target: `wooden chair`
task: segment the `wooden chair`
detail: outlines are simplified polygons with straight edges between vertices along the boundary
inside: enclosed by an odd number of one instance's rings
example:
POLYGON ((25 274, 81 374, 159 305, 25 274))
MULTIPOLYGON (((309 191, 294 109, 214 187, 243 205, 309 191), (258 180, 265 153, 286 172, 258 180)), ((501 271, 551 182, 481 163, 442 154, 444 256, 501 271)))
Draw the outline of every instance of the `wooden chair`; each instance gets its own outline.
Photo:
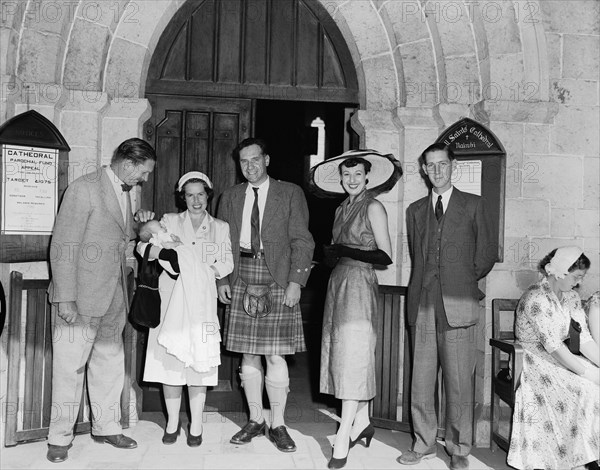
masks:
POLYGON ((514 330, 514 320, 518 299, 492 299, 492 335, 489 342, 492 347, 492 372, 490 418, 490 437, 492 452, 499 447, 508 452, 512 428, 512 416, 514 408, 515 393, 519 385, 523 362, 523 347, 515 341, 514 330), (508 424, 509 429, 507 438, 499 434, 500 421, 500 399, 512 409, 508 424), (503 312, 506 319, 502 320, 503 312))

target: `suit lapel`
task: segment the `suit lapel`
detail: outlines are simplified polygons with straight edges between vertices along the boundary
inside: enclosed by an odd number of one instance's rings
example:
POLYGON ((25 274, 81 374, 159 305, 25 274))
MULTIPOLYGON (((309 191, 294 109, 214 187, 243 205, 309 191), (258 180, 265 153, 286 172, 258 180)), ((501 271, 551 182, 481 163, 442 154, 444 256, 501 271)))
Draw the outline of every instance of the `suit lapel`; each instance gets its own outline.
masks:
POLYGON ((448 205, 444 218, 444 229, 443 227, 444 237, 450 237, 456 228, 465 222, 464 202, 464 198, 461 192, 456 188, 454 188, 451 196, 448 205))
POLYGON ((425 261, 428 247, 428 240, 430 209, 430 196, 428 196, 422 200, 423 202, 420 206, 416 208, 415 215, 415 223, 417 231, 418 236, 422 242, 421 244, 423 260, 425 261))
POLYGON ((237 186, 232 201, 232 206, 234 216, 233 220, 236 226, 237 233, 241 235, 241 231, 243 219, 243 212, 245 201, 245 195, 248 183, 244 183, 237 186))
POLYGON ((280 194, 281 190, 280 184, 275 180, 271 178, 267 195, 264 213, 262 219, 261 230, 261 236, 265 230, 275 218, 274 216, 278 210, 281 200, 280 194))
POLYGON ((103 168, 101 171, 101 189, 104 201, 107 207, 109 213, 117 222, 125 234, 126 232, 126 226, 118 199, 111 181, 103 168))

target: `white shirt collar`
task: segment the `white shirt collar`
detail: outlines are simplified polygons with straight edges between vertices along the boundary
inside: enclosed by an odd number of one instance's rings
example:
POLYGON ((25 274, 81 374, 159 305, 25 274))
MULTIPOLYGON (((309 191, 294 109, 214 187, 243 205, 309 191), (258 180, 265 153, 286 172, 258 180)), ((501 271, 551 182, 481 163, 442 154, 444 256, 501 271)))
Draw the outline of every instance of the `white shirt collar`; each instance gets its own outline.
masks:
MULTIPOLYGON (((454 186, 451 186, 448 190, 441 194, 442 198, 442 202, 444 213, 446 212, 448 207, 449 201, 453 191, 454 186)), ((431 197, 432 205, 434 209, 438 199, 439 194, 434 191, 431 192, 431 197)))

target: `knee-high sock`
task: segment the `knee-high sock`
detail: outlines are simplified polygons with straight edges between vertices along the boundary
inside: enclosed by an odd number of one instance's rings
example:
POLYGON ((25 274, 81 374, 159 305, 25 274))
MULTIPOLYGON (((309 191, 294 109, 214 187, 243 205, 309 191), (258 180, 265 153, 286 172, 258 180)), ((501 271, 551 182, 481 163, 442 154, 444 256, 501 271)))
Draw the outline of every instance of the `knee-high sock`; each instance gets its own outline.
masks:
POLYGON ((289 392, 289 379, 282 381, 271 380, 268 376, 265 379, 265 387, 270 401, 271 417, 271 427, 275 428, 285 424, 284 419, 284 415, 288 392, 289 392))
POLYGON ((190 402, 190 413, 191 415, 190 432, 194 437, 202 434, 203 428, 202 424, 203 420, 203 412, 206 396, 206 387, 202 386, 188 386, 188 390, 190 402))
POLYGON ((179 415, 180 411, 182 390, 182 386, 170 386, 163 383, 163 389, 167 413, 167 422, 166 431, 172 433, 176 431, 180 419, 179 415))
POLYGON ((240 373, 241 384, 244 390, 250 413, 249 419, 259 423, 263 422, 264 418, 263 417, 262 396, 263 390, 263 370, 254 368, 249 366, 243 366, 243 372, 240 373))

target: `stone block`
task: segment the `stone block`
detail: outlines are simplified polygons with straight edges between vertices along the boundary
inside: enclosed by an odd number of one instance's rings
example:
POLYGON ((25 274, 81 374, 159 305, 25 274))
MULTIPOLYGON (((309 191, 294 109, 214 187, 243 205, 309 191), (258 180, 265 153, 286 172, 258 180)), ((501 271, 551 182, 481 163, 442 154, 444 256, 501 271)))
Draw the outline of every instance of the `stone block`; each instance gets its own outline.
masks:
POLYGON ((371 58, 363 61, 365 75, 366 99, 367 107, 373 109, 392 110, 398 106, 398 80, 392 54, 371 58))
POLYGON ((505 207, 505 236, 521 237, 542 236, 549 236, 550 228, 550 209, 548 201, 544 199, 507 199, 505 207))
POLYGON ((523 290, 518 288, 516 281, 514 271, 502 270, 498 269, 498 263, 495 268, 486 276, 486 299, 492 300, 496 298, 519 298, 522 294, 523 290))
POLYGON ((562 75, 561 69, 562 59, 561 61, 562 53, 562 39, 561 35, 547 32, 545 32, 548 58, 548 71, 550 79, 559 79, 562 75))
POLYGON ((107 28, 94 24, 88 22, 81 19, 77 19, 74 25, 66 57, 64 75, 64 83, 71 83, 70 87, 75 89, 96 90, 102 90, 102 74, 104 61, 108 50, 110 37, 107 28))
MULTIPOLYGON (((76 2, 63 2, 52 0, 35 0, 28 2, 21 2, 27 4, 26 10, 24 16, 24 28, 38 31, 44 35, 53 35, 66 37, 75 15, 76 2)), ((7 4, 9 2, 2 2, 7 4)))
POLYGON ((524 125, 523 140, 523 152, 529 154, 546 154, 549 152, 550 134, 550 128, 548 125, 526 124, 524 125))
POLYGON ((532 5, 536 11, 531 11, 531 19, 543 18, 545 30, 557 33, 588 34, 598 34, 600 25, 598 21, 600 14, 598 2, 586 0, 575 0, 563 1, 560 0, 556 1, 543 1, 532 5), (537 13, 538 4, 541 9, 541 14, 537 13))
POLYGON ((438 103, 437 90, 437 77, 435 64, 433 60, 433 55, 431 42, 427 40, 408 44, 400 47, 401 56, 405 79, 404 88, 406 106, 430 106, 438 103), (428 93, 431 89, 435 93, 428 93))
POLYGON ((143 68, 143 64, 148 53, 147 49, 139 45, 128 42, 115 37, 111 45, 111 52, 108 61, 105 84, 105 90, 111 97, 134 98, 140 97, 141 92, 140 87, 141 79, 140 74, 143 68))
POLYGON ((600 51, 600 45, 597 36, 586 36, 564 35, 563 40, 563 77, 579 79, 598 80, 599 73, 600 51))
POLYGON ((583 195, 581 190, 583 183, 583 159, 579 157, 567 156, 524 155, 524 170, 522 186, 524 198, 544 199, 549 201, 552 207, 573 208, 581 208, 583 203, 583 195))
POLYGON ((536 248, 532 245, 529 237, 513 237, 506 235, 504 241, 504 245, 503 262, 495 264, 495 269, 514 271, 521 269, 530 267, 530 260, 531 252, 536 248))
POLYGON ((561 104, 588 106, 597 106, 599 102, 598 99, 598 81, 571 79, 561 79, 559 80, 552 80, 550 85, 551 99, 561 104))
MULTIPOLYGON (((517 271, 515 274, 515 278, 518 290, 522 293, 530 286, 535 283, 540 279, 540 274, 537 270, 537 265, 533 264, 531 269, 527 270, 517 271)), ((518 295, 513 298, 520 298, 520 295, 518 295)))
MULTIPOLYGON (((157 30, 162 32, 179 7, 177 3, 172 0, 152 0, 154 1, 136 2, 130 2, 121 8, 122 12, 121 17, 116 30, 116 36, 138 44, 148 45, 152 50, 159 38, 156 34, 157 30)), ((113 10, 117 9, 113 6, 113 10)))
POLYGON ((386 11, 392 23, 397 44, 403 44, 415 42, 421 40, 425 40, 429 41, 429 29, 428 31, 426 20, 419 2, 411 0, 409 1, 386 1, 383 7, 386 11))
POLYGON ((71 146, 79 146, 81 147, 93 145, 97 145, 98 141, 98 113, 83 112, 74 110, 64 110, 61 116, 61 127, 64 137, 71 146))
POLYGON ((571 237, 575 235, 575 215, 577 211, 573 209, 557 208, 553 208, 551 211, 551 236, 556 237, 571 237))
POLYGON ((22 33, 20 48, 21 54, 17 72, 19 76, 24 82, 43 83, 57 83, 59 72, 58 58, 62 57, 65 45, 64 40, 58 36, 49 36, 25 28, 22 33))
POLYGON ((386 36, 385 31, 381 26, 381 19, 378 12, 373 6, 371 2, 361 1, 353 1, 344 3, 339 6, 340 12, 345 18, 348 25, 353 32, 357 47, 361 57, 368 58, 382 54, 387 52, 390 53, 389 44, 389 38, 386 36))
MULTIPOLYGON (((513 54, 522 51, 521 37, 516 15, 515 6, 512 2, 501 2, 502 8, 502 15, 493 15, 498 17, 497 21, 484 21, 487 38, 487 42, 490 54, 513 54)), ((488 19, 492 19, 492 12, 491 8, 487 15, 488 19)))
MULTIPOLYGON (((559 104, 552 102, 525 102, 509 100, 507 95, 507 100, 491 99, 487 99, 482 102, 483 110, 489 117, 489 121, 522 122, 530 123, 548 124, 553 123, 556 116, 559 110, 559 104)), ((492 95, 501 91, 496 83, 491 83, 484 87, 483 91, 484 97, 492 95)))
POLYGON ((496 101, 500 100, 517 101, 536 99, 535 92, 540 90, 533 85, 526 85, 524 82, 524 70, 522 54, 490 54, 491 76, 491 82, 488 90, 483 92, 483 98, 496 101))
POLYGON ((584 173, 583 196, 583 207, 587 209, 594 209, 598 210, 600 207, 600 188, 599 184, 600 166, 600 159, 595 157, 584 157, 584 173))
POLYGON ((519 123, 515 124, 498 122, 490 123, 490 127, 494 134, 504 146, 507 156, 510 156, 511 164, 515 164, 522 161, 523 151, 524 130, 524 126, 519 123))
POLYGON ((425 10, 432 9, 437 12, 432 15, 427 15, 435 22, 440 38, 444 57, 448 58, 454 56, 475 55, 475 47, 472 30, 471 31, 469 16, 462 2, 430 2, 424 6, 425 10))
POLYGON ((572 210, 574 234, 575 236, 584 238, 591 237, 597 238, 600 236, 599 229, 599 213, 597 209, 586 209, 572 210))
POLYGON ((550 152, 555 154, 578 155, 596 155, 600 154, 600 141, 598 138, 600 126, 600 118, 597 107, 591 107, 561 106, 560 110, 555 119, 555 125, 551 129, 551 143, 550 152))
POLYGON ((462 103, 471 104, 478 100, 478 93, 472 91, 477 89, 479 81, 479 68, 476 55, 467 55, 469 56, 451 57, 447 57, 445 61, 446 67, 446 84, 442 85, 440 89, 440 97, 439 101, 445 103, 462 103))

